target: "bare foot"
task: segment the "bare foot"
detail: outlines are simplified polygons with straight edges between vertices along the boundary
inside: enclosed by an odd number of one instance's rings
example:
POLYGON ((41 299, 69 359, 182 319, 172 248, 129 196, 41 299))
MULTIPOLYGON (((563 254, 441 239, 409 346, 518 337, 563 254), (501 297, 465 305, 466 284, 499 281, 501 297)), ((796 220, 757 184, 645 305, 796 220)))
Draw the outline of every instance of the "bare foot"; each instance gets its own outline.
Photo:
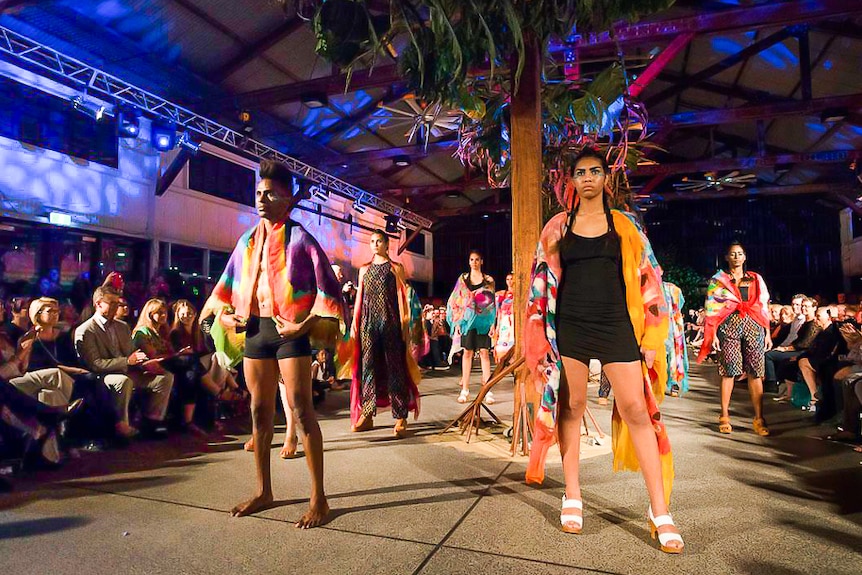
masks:
POLYGON ((252 437, 244 444, 243 449, 247 452, 253 452, 254 450, 254 438, 252 437))
POLYGON ((325 499, 324 499, 322 503, 316 505, 312 504, 309 509, 295 525, 295 527, 302 529, 307 529, 317 527, 325 523, 327 519, 330 509, 325 499))
POLYGON ((249 500, 239 504, 232 509, 230 513, 232 517, 240 517, 252 514, 268 507, 273 501, 273 497, 271 493, 268 494, 258 495, 249 500))
POLYGON ((296 457, 297 453, 298 445, 298 441, 296 437, 289 439, 286 438, 285 442, 280 452, 280 458, 285 459, 290 459, 296 457))

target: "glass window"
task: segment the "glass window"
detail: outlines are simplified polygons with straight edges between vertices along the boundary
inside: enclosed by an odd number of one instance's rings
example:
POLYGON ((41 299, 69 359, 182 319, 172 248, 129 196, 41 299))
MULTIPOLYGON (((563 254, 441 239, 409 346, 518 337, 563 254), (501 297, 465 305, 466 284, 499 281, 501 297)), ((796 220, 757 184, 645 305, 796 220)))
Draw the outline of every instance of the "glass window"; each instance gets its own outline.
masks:
POLYGON ((39 279, 39 266, 42 255, 42 244, 39 232, 26 226, 10 225, 3 224, 3 228, 8 228, 0 231, 0 281, 5 289, 7 297, 18 295, 29 295, 39 279))
POLYGON ((205 153, 199 153, 189 159, 189 185, 190 189, 249 206, 254 206, 255 171, 213 155, 205 153))
POLYGON ((199 248, 184 246, 177 244, 172 244, 171 249, 171 267, 182 274, 195 275, 203 275, 204 250, 199 248))
POLYGON ((226 267, 231 254, 227 252, 210 251, 210 275, 214 280, 218 280, 226 267))
POLYGON ((419 255, 426 255, 425 242, 426 237, 424 233, 420 233, 406 246, 406 251, 419 255))
POLYGON ((94 243, 91 241, 85 241, 84 237, 76 234, 71 234, 62 240, 61 248, 62 252, 60 256, 60 283, 63 289, 70 289, 75 280, 82 276, 86 277, 90 274, 94 243))

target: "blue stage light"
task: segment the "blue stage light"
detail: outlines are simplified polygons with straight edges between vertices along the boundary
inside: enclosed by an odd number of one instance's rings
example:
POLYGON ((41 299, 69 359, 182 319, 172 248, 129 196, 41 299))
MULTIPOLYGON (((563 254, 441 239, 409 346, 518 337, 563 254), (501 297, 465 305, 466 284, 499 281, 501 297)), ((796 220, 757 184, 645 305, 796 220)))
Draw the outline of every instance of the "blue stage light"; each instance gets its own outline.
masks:
POLYGON ((140 123, 139 119, 140 113, 137 109, 121 109, 118 114, 117 129, 118 136, 122 138, 137 138, 140 134, 140 123))
POLYGON ((151 144, 157 151, 166 152, 171 150, 176 146, 177 140, 176 129, 174 124, 157 120, 153 120, 151 127, 151 144))

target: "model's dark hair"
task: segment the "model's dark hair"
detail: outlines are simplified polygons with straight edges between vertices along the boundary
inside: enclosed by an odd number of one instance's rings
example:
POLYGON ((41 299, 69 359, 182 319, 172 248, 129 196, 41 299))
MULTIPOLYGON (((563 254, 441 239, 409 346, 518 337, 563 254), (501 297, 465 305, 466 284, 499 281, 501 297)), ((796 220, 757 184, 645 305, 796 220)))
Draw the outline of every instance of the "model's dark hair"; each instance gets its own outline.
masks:
POLYGON ((272 160, 261 160, 259 173, 261 179, 269 179, 282 185, 289 193, 293 194, 293 181, 294 177, 292 173, 284 163, 272 160))
POLYGON ((595 149, 590 147, 584 147, 575 157, 571 167, 576 168, 579 162, 584 159, 593 158, 600 162, 605 173, 610 175, 610 170, 609 165, 605 156, 595 149))
POLYGON ((479 258, 483 260, 484 259, 482 253, 477 249, 471 249, 468 253, 468 258, 474 254, 478 256, 479 258))
POLYGON ((729 243, 725 252, 725 255, 729 254, 731 250, 735 247, 740 247, 747 256, 747 252, 741 241, 737 240, 733 240, 733 241, 729 243))
POLYGON ((389 238, 385 231, 381 229, 374 229, 371 233, 372 236, 377 235, 383 238, 384 241, 388 246, 389 242, 389 238))

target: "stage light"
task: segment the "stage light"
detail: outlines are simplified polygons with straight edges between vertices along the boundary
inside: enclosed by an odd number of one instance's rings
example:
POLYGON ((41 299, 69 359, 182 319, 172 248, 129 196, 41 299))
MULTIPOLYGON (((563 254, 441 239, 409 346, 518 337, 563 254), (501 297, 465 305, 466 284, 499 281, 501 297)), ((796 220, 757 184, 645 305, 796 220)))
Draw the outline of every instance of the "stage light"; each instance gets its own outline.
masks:
POLYGON ((848 114, 846 109, 842 108, 829 108, 824 110, 821 114, 821 123, 833 123, 845 120, 848 114))
POLYGON ((388 215, 384 217, 385 221, 385 231, 388 233, 397 233, 399 229, 398 224, 400 221, 400 217, 396 215, 388 215))
POLYGON ((356 213, 361 214, 365 213, 366 209, 366 208, 361 202, 361 196, 354 201, 353 205, 353 209, 356 213))
POLYGON ((102 105, 94 102, 86 101, 83 96, 79 95, 72 98, 71 102, 74 109, 88 116, 96 121, 100 120, 105 116, 106 108, 102 105))
POLYGON ((408 227, 407 225, 402 218, 399 218, 398 222, 397 223, 397 227, 401 230, 407 231, 408 227))
POLYGON ((166 152, 172 150, 176 145, 177 141, 176 128, 172 123, 154 120, 151 126, 151 144, 157 151, 166 152))
POLYGON ((200 145, 191 140, 188 132, 183 132, 180 136, 177 142, 178 145, 184 148, 188 151, 193 154, 197 154, 200 149, 200 145))
POLYGON ((405 167, 411 165, 411 160, 409 156, 405 155, 401 155, 393 157, 393 165, 400 167, 405 167))
POLYGON ((316 200, 321 203, 325 203, 329 198, 329 192, 322 187, 318 185, 311 188, 312 194, 312 200, 316 200))
POLYGON ((321 92, 311 92, 301 95, 301 101, 309 108, 315 109, 324 107, 328 105, 328 98, 326 94, 321 92))
POLYGON ((118 137, 125 138, 137 138, 140 133, 140 123, 139 118, 140 112, 136 109, 120 109, 117 120, 117 129, 118 137))

